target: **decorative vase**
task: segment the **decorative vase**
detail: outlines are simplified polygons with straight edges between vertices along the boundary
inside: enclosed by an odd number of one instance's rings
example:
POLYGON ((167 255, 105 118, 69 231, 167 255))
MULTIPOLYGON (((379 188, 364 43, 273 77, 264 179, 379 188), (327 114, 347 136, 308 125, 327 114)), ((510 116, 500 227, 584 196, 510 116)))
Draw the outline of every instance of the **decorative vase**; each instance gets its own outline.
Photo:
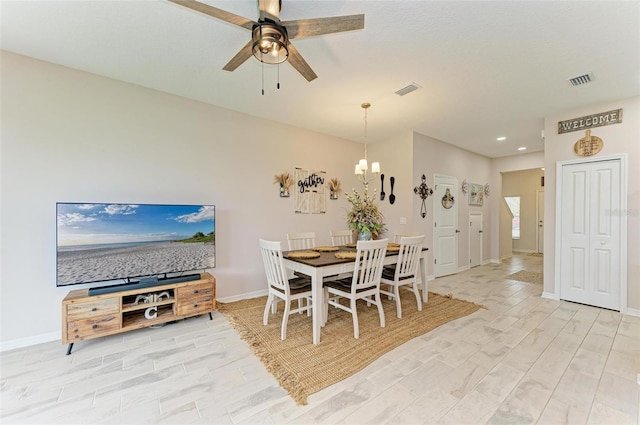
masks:
POLYGON ((281 183, 280 186, 280 197, 290 197, 288 188, 285 188, 281 183))
POLYGON ((358 234, 358 240, 367 241, 372 240, 372 234, 370 231, 366 230, 360 230, 358 234))
POLYGON ((331 191, 330 192, 330 199, 332 200, 336 200, 338 199, 338 195, 337 192, 331 191))

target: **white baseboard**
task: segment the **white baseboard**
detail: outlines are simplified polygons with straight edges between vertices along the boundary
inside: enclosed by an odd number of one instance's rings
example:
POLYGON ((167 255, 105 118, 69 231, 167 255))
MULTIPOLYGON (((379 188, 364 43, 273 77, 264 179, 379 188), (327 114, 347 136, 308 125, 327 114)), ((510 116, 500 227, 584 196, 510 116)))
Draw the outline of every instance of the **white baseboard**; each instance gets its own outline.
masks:
POLYGON ((268 289, 263 289, 265 290, 261 290, 248 293, 241 294, 223 298, 217 298, 216 301, 224 303, 228 303, 242 300, 247 299, 255 298, 268 295, 268 289))
POLYGON ((542 298, 554 300, 559 300, 559 296, 555 295, 557 294, 547 292, 543 292, 541 296, 542 298))
POLYGON ((538 251, 534 250, 529 250, 519 249, 517 250, 515 249, 511 251, 515 253, 535 253, 538 251))
POLYGON ((625 314, 632 316, 640 317, 640 309, 627 308, 627 310, 625 314))
POLYGON ((61 332, 49 332, 51 333, 42 334, 29 337, 6 341, 0 342, 0 352, 2 352, 49 342, 56 341, 56 340, 61 341, 61 332))
POLYGON ((483 265, 490 264, 500 264, 503 262, 499 259, 493 259, 493 258, 484 262, 483 265))

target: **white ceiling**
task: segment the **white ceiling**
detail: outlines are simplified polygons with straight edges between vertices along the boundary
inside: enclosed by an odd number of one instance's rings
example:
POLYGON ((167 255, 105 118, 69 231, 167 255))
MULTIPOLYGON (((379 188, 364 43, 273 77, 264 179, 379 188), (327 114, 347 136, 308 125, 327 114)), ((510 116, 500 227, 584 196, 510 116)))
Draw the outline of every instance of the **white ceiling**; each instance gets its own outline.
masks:
MULTIPOLYGON (((365 13, 365 29, 292 41, 319 77, 309 83, 287 63, 279 67, 281 90, 276 90, 278 66, 264 66, 265 96, 261 95, 261 64, 252 57, 232 73, 221 69, 251 37, 248 31, 163 0, 17 1, 1 0, 1 49, 246 113, 356 141, 365 142, 362 102, 370 102, 367 142, 374 143, 404 132, 415 131, 490 157, 515 155, 519 146, 527 146, 527 152, 543 151, 542 133, 544 116, 584 106, 640 95, 640 1, 369 1, 354 0, 332 1, 283 0, 281 20, 288 20, 365 13), (566 79, 592 72, 594 83, 573 88, 566 79), (401 98, 393 92, 413 82, 423 88, 401 98), (496 142, 498 136, 507 136, 507 141, 496 142)), ((211 5, 251 19, 258 19, 257 0, 216 1, 204 0, 211 5)))

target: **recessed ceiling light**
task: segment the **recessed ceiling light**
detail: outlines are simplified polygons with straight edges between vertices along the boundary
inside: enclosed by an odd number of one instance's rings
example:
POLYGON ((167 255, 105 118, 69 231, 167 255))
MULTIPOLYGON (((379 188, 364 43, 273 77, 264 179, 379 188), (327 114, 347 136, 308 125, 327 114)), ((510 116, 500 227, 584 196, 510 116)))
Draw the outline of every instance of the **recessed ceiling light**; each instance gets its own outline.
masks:
POLYGON ((519 147, 518 149, 519 151, 523 151, 527 149, 526 147, 519 147))
POLYGON ((503 141, 506 140, 506 137, 502 136, 500 137, 499 137, 495 140, 499 141, 503 141))

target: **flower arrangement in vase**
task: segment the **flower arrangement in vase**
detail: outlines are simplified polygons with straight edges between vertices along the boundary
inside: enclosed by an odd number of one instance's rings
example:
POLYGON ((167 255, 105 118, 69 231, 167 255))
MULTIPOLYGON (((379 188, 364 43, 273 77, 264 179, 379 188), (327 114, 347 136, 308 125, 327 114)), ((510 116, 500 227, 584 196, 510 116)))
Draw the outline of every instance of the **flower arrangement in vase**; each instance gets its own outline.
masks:
POLYGON ((371 240, 373 235, 377 236, 385 230, 384 217, 379 208, 378 204, 375 200, 375 196, 370 197, 366 187, 364 192, 361 196, 354 188, 352 193, 345 195, 351 205, 351 209, 347 211, 347 218, 349 229, 359 231, 358 240, 371 240))
POLYGON ((341 191, 340 182, 337 178, 332 178, 329 182, 330 195, 330 199, 335 200, 339 199, 338 198, 338 193, 341 191))
POLYGON ((289 173, 285 172, 278 175, 279 174, 274 175, 274 184, 278 183, 280 187, 280 197, 289 197, 289 188, 293 185, 294 181, 293 177, 289 173))

